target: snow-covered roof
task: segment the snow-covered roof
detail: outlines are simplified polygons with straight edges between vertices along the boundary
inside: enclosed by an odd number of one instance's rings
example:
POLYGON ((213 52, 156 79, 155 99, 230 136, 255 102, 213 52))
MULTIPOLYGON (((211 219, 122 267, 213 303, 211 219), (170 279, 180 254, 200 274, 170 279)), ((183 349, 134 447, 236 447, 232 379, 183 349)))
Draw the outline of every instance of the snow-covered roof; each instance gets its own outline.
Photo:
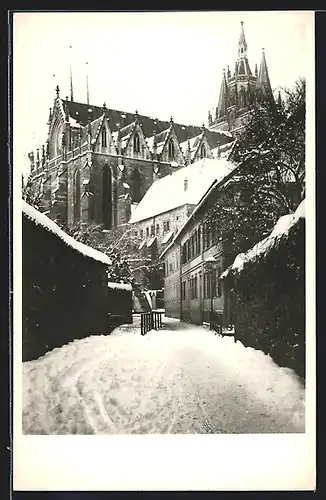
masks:
POLYGON ((132 288, 131 284, 121 283, 112 282, 108 282, 108 288, 113 289, 126 290, 131 291, 132 289, 132 288))
POLYGON ((162 244, 165 244, 169 242, 172 237, 174 233, 173 231, 169 231, 164 237, 162 241, 162 244))
POLYGON ((237 255, 232 265, 227 268, 221 275, 220 279, 226 278, 230 272, 235 273, 240 273, 243 269, 246 263, 254 261, 262 255, 268 253, 271 249, 281 237, 287 235, 289 231, 298 221, 300 219, 305 217, 305 200, 303 200, 298 207, 295 213, 282 216, 275 225, 271 233, 264 239, 258 243, 245 253, 241 253, 237 255))
POLYGON ((212 149, 211 152, 212 153, 214 157, 218 157, 218 153, 220 153, 221 158, 228 158, 234 146, 236 141, 233 141, 212 149))
POLYGON ((178 207, 188 204, 197 205, 200 200, 214 180, 221 180, 235 168, 234 164, 226 160, 220 159, 211 159, 205 158, 180 169, 154 182, 150 187, 131 216, 130 223, 135 223, 171 210, 178 207), (185 191, 185 179, 187 179, 187 188, 185 191), (163 193, 168 193, 167 197, 163 193))
POLYGON ((29 205, 26 201, 22 200, 22 208, 23 214, 37 225, 39 225, 48 231, 52 233, 62 240, 66 245, 70 247, 84 256, 88 257, 107 265, 109 266, 113 265, 111 259, 103 253, 88 246, 82 243, 77 241, 66 233, 53 221, 44 214, 40 212, 33 207, 29 205))

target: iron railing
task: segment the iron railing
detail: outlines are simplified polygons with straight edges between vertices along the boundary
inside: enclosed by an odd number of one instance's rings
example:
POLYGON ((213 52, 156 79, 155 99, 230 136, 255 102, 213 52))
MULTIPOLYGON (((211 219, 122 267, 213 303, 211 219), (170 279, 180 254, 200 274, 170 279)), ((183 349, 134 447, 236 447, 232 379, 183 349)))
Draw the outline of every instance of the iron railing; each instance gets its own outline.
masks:
POLYGON ((221 312, 210 311, 210 329, 214 331, 218 334, 222 335, 223 331, 223 313, 221 312))
POLYGON ((153 311, 145 313, 141 313, 141 335, 144 335, 149 331, 153 329, 157 330, 161 328, 162 328, 162 312, 154 311, 153 311))

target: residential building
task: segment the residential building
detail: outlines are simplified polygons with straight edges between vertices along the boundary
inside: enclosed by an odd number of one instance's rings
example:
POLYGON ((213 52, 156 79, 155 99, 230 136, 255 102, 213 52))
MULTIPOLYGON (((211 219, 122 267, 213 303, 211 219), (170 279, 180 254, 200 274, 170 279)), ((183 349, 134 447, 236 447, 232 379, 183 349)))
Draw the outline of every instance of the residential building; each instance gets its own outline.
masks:
MULTIPOLYGON (((179 230, 184 225, 202 197, 215 179, 221 179, 234 168, 234 164, 230 162, 222 157, 213 159, 205 158, 182 168, 156 181, 152 184, 139 204, 134 211, 130 220, 133 230, 133 236, 139 243, 138 249, 143 257, 148 257, 151 264, 157 261, 159 255, 167 246, 179 230)), ((155 278, 156 284, 152 283, 152 288, 162 288, 164 284, 155 278)))
POLYGON ((203 196, 184 225, 179 230, 171 242, 163 251, 159 258, 164 262, 164 298, 166 315, 197 324, 209 321, 210 311, 220 311, 223 315, 224 324, 228 325, 231 318, 231 313, 228 290, 224 289, 219 278, 225 267, 225 256, 223 252, 222 238, 217 225, 205 223, 205 216, 221 191, 227 189, 232 183, 233 176, 239 167, 227 161, 224 169, 220 169, 220 176, 212 180, 210 187, 203 196))

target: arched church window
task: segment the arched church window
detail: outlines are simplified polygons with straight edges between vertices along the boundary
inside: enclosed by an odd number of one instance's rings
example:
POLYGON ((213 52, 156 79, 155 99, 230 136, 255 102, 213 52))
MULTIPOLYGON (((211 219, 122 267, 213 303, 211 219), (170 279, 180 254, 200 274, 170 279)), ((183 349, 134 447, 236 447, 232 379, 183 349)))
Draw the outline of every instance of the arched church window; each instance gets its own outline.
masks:
POLYGON ((201 149, 200 155, 201 159, 206 158, 207 155, 206 148, 205 144, 202 144, 201 149))
POLYGON ((138 169, 134 169, 132 176, 132 201, 135 202, 139 202, 141 199, 141 175, 138 169))
POLYGON ((175 156, 175 153, 174 142, 172 138, 169 140, 168 147, 168 154, 169 160, 173 160, 175 156))
POLYGON ((102 130, 102 147, 107 147, 107 132, 105 127, 103 127, 102 130))
POLYGON ((110 167, 106 164, 103 168, 102 175, 102 216, 103 224, 106 229, 112 229, 112 176, 110 167))
POLYGON ((140 139, 138 133, 135 133, 133 141, 134 143, 134 153, 140 153, 140 139))
POLYGON ((74 174, 74 221, 75 223, 79 222, 80 218, 80 199, 81 195, 80 182, 80 171, 77 169, 74 174))

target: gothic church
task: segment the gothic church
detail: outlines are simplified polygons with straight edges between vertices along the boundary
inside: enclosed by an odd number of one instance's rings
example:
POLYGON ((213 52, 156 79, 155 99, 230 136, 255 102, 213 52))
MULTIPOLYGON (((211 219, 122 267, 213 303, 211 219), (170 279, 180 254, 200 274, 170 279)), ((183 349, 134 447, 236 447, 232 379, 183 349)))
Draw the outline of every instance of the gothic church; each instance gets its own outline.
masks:
POLYGON ((49 114, 47 143, 41 149, 29 155, 34 186, 40 190, 42 197, 41 210, 70 228, 80 222, 87 224, 94 222, 110 229, 118 227, 128 222, 135 207, 154 181, 201 158, 219 157, 221 147, 232 143, 237 132, 243 125, 243 118, 247 115, 254 100, 272 95, 264 52, 259 72, 256 65, 255 76, 251 71, 247 57, 247 46, 242 22, 238 47, 238 56, 233 74, 227 69, 223 74, 219 99, 214 120, 210 112, 208 118, 208 127, 176 124, 171 117, 169 122, 138 114, 108 109, 104 103, 102 107, 74 101, 72 79, 71 84, 70 98, 61 99, 58 85, 54 104, 49 114))

